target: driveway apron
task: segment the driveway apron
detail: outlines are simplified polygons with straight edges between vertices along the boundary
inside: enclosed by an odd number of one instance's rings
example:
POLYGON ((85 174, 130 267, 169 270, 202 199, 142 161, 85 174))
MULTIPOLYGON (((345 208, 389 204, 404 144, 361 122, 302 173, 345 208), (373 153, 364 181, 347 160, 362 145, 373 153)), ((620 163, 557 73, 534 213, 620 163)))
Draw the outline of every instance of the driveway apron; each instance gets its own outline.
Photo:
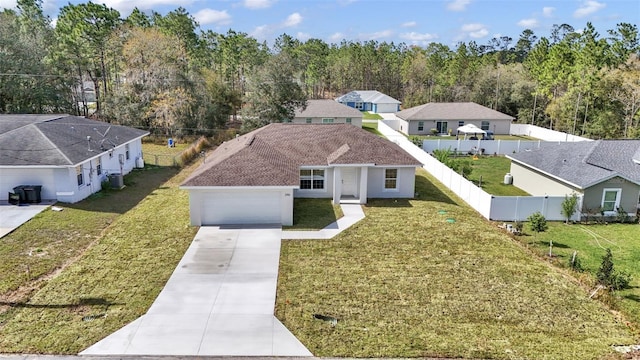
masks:
POLYGON ((81 355, 193 355, 236 356, 312 356, 308 349, 294 337, 274 315, 280 248, 282 232, 280 226, 201 227, 192 243, 165 286, 146 314, 82 352, 81 355))

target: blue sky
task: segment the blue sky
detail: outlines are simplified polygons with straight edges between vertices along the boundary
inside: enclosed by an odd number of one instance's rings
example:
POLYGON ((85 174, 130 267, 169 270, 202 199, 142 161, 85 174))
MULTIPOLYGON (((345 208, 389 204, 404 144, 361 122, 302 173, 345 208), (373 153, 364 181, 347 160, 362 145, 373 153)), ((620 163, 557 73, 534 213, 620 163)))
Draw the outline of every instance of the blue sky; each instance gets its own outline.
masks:
MULTIPOLYGON (((198 21, 202 29, 225 33, 229 29, 247 33, 261 41, 266 39, 270 45, 277 36, 286 33, 303 41, 312 38, 318 38, 330 43, 338 43, 343 39, 358 41, 372 40, 419 45, 437 42, 452 46, 461 41, 473 40, 480 44, 485 44, 493 37, 505 35, 510 36, 516 41, 521 32, 528 28, 533 30, 537 36, 548 36, 552 25, 567 23, 579 31, 590 21, 602 36, 606 36, 606 30, 615 28, 616 24, 622 22, 640 25, 640 0, 399 0, 163 0, 93 0, 116 9, 126 18, 134 6, 148 12, 154 10, 163 14, 182 6, 198 21)), ((43 0, 43 9, 55 20, 59 8, 67 4, 68 0, 43 0)), ((15 7, 15 0, 0 0, 0 7, 15 7)), ((83 2, 74 0, 70 3, 83 2)))

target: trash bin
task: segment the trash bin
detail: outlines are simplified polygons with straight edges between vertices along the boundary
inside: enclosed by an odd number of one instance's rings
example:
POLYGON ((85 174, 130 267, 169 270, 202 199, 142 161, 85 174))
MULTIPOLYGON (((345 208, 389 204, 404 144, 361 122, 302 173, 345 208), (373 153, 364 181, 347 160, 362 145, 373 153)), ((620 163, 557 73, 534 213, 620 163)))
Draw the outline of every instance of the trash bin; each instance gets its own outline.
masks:
POLYGON ((24 203, 26 203, 26 197, 24 189, 24 185, 20 185, 13 188, 13 192, 18 196, 20 205, 21 204, 24 203))
POLYGON ((14 205, 19 205, 20 201, 20 197, 19 195, 15 193, 9 192, 8 194, 8 198, 9 204, 14 205))
POLYGON ((25 195, 25 199, 27 203, 40 203, 41 201, 41 190, 42 186, 38 185, 26 185, 22 187, 25 195))

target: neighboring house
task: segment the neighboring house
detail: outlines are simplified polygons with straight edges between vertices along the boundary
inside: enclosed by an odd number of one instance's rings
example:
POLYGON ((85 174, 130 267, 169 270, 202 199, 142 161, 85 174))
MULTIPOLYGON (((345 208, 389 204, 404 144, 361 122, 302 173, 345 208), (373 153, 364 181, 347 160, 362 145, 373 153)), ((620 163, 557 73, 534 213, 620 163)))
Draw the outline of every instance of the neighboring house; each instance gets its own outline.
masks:
POLYGON ((142 156, 141 139, 149 132, 122 126, 114 125, 77 116, 61 115, 0 115, 0 199, 8 199, 8 193, 13 191, 14 187, 21 185, 42 185, 41 194, 42 199, 73 203, 81 200, 96 192, 101 190, 101 182, 106 180, 108 174, 125 174, 131 171, 142 156))
POLYGON ((635 217, 639 201, 640 189, 640 140, 597 140, 599 141, 559 143, 530 151, 521 152, 507 156, 511 161, 511 173, 514 185, 533 195, 569 195, 574 192, 583 195, 582 213, 602 213, 607 216, 616 215, 618 208, 635 217))
POLYGON ((358 127, 362 127, 362 120, 363 116, 361 112, 353 108, 344 105, 329 99, 323 100, 308 100, 306 108, 303 110, 298 108, 295 112, 295 116, 292 122, 298 124, 347 123, 358 127))
POLYGON ((285 225, 293 225, 293 198, 329 198, 336 204, 341 202, 366 203, 368 198, 410 198, 414 197, 415 169, 421 164, 396 144, 357 127, 345 124, 294 124, 274 123, 222 144, 207 158, 205 163, 182 184, 181 188, 189 191, 191 224, 197 226, 202 225, 275 223, 285 225))
POLYGON ((356 109, 360 111, 367 111, 375 113, 394 113, 400 110, 400 106, 401 102, 393 98, 378 91, 373 91, 369 90, 365 91, 357 90, 359 91, 353 91, 337 98, 336 101, 340 103, 356 109))
POLYGON ((515 118, 513 117, 472 102, 464 102, 462 103, 428 103, 400 111, 395 114, 400 120, 400 131, 409 135, 421 135, 432 134, 432 129, 436 130, 437 134, 448 134, 450 129, 454 135, 457 128, 470 124, 475 125, 485 131, 491 131, 495 134, 509 134, 511 122, 515 118))

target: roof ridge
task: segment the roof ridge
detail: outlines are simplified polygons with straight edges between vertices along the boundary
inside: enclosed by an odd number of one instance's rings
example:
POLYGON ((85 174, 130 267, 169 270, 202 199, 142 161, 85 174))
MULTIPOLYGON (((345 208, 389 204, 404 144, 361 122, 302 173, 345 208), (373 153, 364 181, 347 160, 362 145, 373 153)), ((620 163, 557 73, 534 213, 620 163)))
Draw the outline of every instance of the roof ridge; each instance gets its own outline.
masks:
POLYGON ((48 143, 52 145, 53 149, 55 149, 68 163, 68 164, 72 165, 74 164, 65 153, 61 150, 59 148, 56 144, 51 141, 52 140, 42 132, 40 128, 34 124, 30 124, 29 126, 33 126, 38 132, 48 143))

